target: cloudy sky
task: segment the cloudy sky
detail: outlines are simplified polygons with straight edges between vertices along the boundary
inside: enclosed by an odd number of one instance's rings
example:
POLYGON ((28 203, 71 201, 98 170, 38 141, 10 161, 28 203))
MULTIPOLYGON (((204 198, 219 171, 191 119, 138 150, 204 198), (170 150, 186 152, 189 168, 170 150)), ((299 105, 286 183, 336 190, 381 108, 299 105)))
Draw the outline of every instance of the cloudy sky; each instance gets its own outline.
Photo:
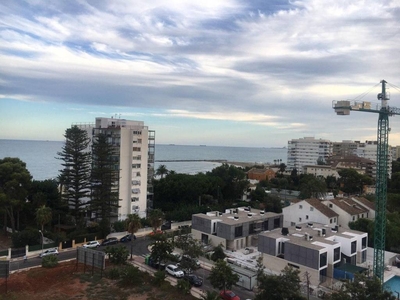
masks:
MULTIPOLYGON (((91 0, 50 1, 32 0, 1 0, 0 5, 0 139, 15 139, 62 140, 65 129, 73 123, 91 123, 97 117, 115 117, 142 121, 156 132, 156 143, 173 144, 272 147, 286 146, 288 140, 308 136, 336 141, 347 140, 376 140, 377 114, 354 112, 349 116, 337 116, 332 109, 332 100, 349 99, 376 102, 382 78, 387 81, 391 96, 390 105, 400 107, 400 0, 366 0, 362 1, 336 0, 221 0, 213 1, 171 0, 167 1, 91 0)), ((392 145, 400 145, 400 115, 390 119, 392 145)))

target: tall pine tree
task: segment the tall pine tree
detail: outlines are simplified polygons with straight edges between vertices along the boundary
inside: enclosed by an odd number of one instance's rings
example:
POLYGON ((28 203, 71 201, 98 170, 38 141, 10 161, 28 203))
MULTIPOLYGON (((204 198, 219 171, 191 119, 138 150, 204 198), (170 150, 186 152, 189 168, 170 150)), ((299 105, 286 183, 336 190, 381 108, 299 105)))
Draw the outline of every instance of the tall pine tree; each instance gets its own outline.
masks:
POLYGON ((84 228, 84 208, 88 204, 90 193, 90 182, 91 156, 88 147, 90 140, 86 131, 83 130, 76 126, 72 126, 71 128, 67 129, 64 136, 66 140, 61 152, 58 152, 59 158, 64 162, 61 164, 63 168, 60 172, 60 178, 62 182, 63 189, 62 194, 62 198, 69 206, 71 214, 75 221, 78 228, 84 228))
POLYGON ((118 200, 119 162, 119 154, 114 146, 108 142, 106 134, 100 133, 94 137, 92 148, 92 165, 91 180, 92 184, 91 205, 91 210, 96 214, 96 219, 100 221, 100 227, 103 235, 109 234, 110 224, 110 219, 117 216, 118 200))

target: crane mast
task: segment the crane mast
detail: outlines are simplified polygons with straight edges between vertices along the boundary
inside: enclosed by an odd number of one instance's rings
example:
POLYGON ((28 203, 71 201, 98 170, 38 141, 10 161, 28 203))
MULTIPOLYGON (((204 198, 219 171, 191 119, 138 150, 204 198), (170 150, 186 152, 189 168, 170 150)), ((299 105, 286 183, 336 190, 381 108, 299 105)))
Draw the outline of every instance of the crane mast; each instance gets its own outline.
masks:
POLYGON ((370 102, 348 101, 349 100, 333 101, 332 105, 338 115, 349 115, 352 110, 356 111, 377 113, 379 114, 377 134, 377 152, 376 167, 377 165, 376 180, 375 224, 374 231, 374 254, 373 271, 375 276, 383 283, 384 269, 385 242, 386 224, 387 185, 388 169, 388 152, 389 150, 388 137, 390 129, 389 126, 389 116, 396 115, 400 115, 400 109, 388 106, 389 95, 386 90, 386 80, 381 80, 382 92, 377 95, 382 104, 373 106, 370 102))

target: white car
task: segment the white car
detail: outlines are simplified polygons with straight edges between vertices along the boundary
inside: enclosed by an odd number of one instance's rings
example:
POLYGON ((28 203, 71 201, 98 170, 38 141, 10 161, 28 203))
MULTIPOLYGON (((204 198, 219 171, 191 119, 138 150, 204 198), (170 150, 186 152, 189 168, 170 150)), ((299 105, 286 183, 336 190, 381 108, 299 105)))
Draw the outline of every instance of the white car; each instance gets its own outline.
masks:
POLYGON ((40 258, 41 256, 41 258, 46 256, 53 255, 58 255, 58 250, 55 248, 50 248, 52 249, 48 249, 44 251, 44 252, 39 255, 40 258))
POLYGON ((184 276, 184 272, 177 267, 179 266, 173 265, 168 265, 166 268, 166 272, 171 275, 178 278, 183 278, 184 276))
POLYGON ((100 246, 100 243, 97 241, 91 241, 83 245, 84 248, 96 248, 100 246))

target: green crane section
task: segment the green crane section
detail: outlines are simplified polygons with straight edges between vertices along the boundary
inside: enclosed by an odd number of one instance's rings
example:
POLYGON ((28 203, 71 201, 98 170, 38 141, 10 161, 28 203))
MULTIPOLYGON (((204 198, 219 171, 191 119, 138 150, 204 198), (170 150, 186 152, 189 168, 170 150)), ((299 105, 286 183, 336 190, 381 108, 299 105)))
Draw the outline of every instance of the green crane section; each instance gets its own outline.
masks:
POLYGON ((376 177, 376 207, 374 235, 374 256, 373 271, 375 276, 383 283, 384 270, 385 266, 384 262, 385 248, 386 218, 387 190, 388 166, 388 153, 389 149, 388 140, 388 135, 390 130, 389 125, 389 116, 396 115, 400 115, 400 109, 388 106, 389 95, 386 91, 386 80, 381 80, 382 92, 377 95, 378 99, 381 100, 381 104, 371 104, 371 102, 351 101, 345 100, 337 101, 333 101, 332 106, 335 111, 338 115, 349 115, 351 111, 370 112, 379 114, 377 134, 377 159, 376 164, 377 168, 376 177))

